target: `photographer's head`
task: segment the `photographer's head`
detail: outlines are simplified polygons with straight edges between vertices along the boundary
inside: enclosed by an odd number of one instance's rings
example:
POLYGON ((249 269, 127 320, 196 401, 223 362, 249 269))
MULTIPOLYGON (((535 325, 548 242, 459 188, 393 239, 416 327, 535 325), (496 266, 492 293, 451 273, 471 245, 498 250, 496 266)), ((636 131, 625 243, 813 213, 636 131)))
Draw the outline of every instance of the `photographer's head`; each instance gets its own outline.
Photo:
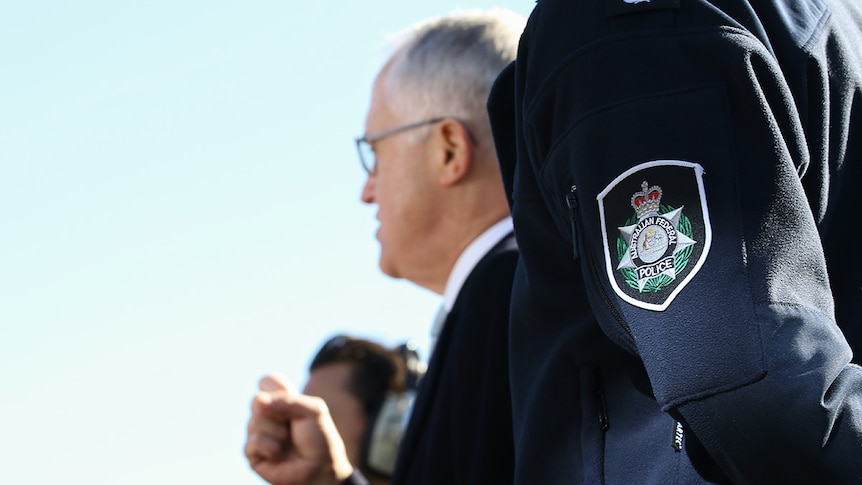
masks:
POLYGON ((374 342, 343 335, 339 335, 327 341, 312 360, 309 377, 303 392, 323 399, 328 406, 334 422, 344 442, 350 461, 361 470, 374 483, 388 483, 383 479, 391 473, 390 467, 377 465, 373 459, 369 460, 373 429, 389 397, 403 395, 407 389, 407 371, 404 358, 396 351, 388 349, 374 342))

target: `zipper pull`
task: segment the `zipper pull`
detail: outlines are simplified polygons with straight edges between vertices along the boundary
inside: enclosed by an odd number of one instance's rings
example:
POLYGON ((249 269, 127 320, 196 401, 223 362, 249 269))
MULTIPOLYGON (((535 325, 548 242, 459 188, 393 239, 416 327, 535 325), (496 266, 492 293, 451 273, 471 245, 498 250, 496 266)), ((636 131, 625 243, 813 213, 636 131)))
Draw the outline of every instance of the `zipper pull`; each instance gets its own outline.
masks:
POLYGON ((605 395, 601 387, 600 386, 597 394, 599 411, 599 424, 602 431, 607 431, 609 427, 609 420, 608 416, 607 403, 605 395))
POLYGON ((573 257, 574 261, 579 259, 577 231, 577 216, 578 204, 576 196, 576 185, 572 185, 568 194, 566 194, 566 203, 570 210, 571 226, 572 235, 573 257))

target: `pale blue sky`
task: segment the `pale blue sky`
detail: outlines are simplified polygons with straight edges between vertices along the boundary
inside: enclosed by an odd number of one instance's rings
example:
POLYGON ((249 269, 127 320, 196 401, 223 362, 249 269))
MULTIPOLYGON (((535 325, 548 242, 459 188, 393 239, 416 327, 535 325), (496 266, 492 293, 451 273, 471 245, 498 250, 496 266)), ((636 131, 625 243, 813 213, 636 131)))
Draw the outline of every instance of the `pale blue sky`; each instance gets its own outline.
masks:
POLYGON ((506 6, 528 16, 534 1, 272 1, 4 1, 0 8, 0 483, 84 485, 259 484, 260 480, 247 468, 242 451, 249 402, 260 375, 279 370, 301 385, 310 355, 326 337, 343 330, 393 344, 411 337, 426 349, 428 326, 440 297, 410 284, 389 279, 378 271, 375 211, 357 200, 364 179, 351 139, 362 131, 372 80, 385 55, 385 36, 421 19, 461 8, 506 6))

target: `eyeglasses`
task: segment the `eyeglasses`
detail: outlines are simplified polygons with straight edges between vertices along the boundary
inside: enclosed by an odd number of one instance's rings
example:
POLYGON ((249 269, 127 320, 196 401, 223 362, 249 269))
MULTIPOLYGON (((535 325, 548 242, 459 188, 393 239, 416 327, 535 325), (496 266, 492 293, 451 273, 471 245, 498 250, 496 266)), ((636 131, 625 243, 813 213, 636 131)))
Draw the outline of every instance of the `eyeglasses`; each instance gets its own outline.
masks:
POLYGON ((368 175, 375 175, 377 170, 376 159, 371 143, 401 132, 440 122, 446 119, 444 116, 423 121, 412 123, 372 134, 368 134, 355 140, 356 145, 361 164, 368 175))

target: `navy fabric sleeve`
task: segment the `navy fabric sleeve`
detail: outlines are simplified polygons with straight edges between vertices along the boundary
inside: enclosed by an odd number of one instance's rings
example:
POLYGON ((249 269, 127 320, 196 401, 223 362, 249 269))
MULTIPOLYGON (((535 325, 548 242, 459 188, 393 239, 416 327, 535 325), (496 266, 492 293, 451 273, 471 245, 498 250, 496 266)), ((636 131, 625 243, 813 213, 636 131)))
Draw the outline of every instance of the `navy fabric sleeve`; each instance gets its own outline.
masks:
MULTIPOLYGON (((781 47, 761 33, 770 23, 744 26, 734 18, 758 18, 747 2, 721 2, 733 15, 703 2, 653 2, 672 6, 631 16, 609 16, 606 2, 568 2, 542 0, 530 20, 515 70, 519 164, 528 163, 530 172, 515 171, 513 191, 534 186, 558 239, 575 246, 594 317, 610 338, 642 359, 657 404, 684 423, 729 478, 740 483, 806 480, 849 481, 862 479, 862 369, 850 364, 851 350, 835 320, 834 305, 819 226, 823 220, 800 177, 813 163, 805 132, 829 111, 828 98, 819 112, 804 101, 805 118, 800 117, 799 92, 788 83, 776 53, 781 47)), ((830 12, 819 2, 807 2, 787 11, 797 49, 811 89, 828 85, 829 67, 816 52, 829 49, 830 12)), ((531 258, 530 234, 518 233, 525 262, 531 258)), ((859 94, 858 78, 844 85, 859 94)), ((516 231, 526 226, 516 213, 516 231)))

